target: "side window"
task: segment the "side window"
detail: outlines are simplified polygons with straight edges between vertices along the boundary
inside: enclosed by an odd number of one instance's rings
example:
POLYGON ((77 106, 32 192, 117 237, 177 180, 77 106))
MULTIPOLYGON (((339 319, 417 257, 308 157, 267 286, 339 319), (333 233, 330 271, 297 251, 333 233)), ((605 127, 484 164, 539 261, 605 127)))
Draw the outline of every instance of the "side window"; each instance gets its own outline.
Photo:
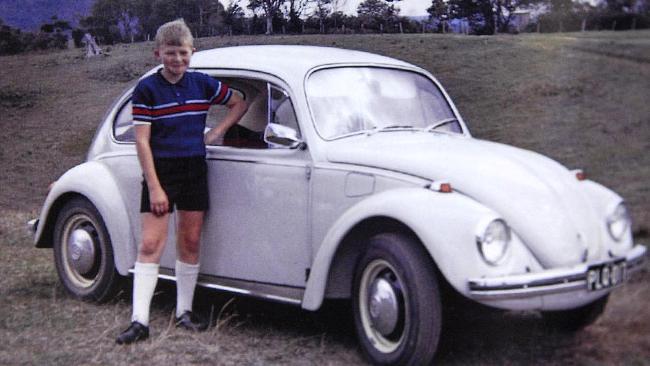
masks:
MULTIPOLYGON (((221 141, 217 141, 214 145, 238 147, 243 148, 263 149, 272 148, 264 140, 264 132, 268 123, 270 122, 284 125, 298 131, 298 126, 296 116, 288 94, 281 89, 261 80, 247 79, 222 78, 220 79, 248 103, 248 110, 238 123, 229 129, 221 141)), ((216 105, 210 108, 206 124, 206 131, 218 125, 228 113, 228 106, 216 105)))
POLYGON ((124 142, 135 142, 135 134, 133 126, 132 108, 132 104, 130 98, 128 102, 124 103, 117 114, 114 121, 113 125, 113 129, 114 135, 117 141, 124 142))

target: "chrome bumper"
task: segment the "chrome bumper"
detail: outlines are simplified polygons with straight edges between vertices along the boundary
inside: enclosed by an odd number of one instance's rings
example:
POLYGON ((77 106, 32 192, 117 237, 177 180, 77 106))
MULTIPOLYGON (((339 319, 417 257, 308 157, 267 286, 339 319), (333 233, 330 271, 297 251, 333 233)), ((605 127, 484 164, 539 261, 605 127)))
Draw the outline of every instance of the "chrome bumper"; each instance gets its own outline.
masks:
POLYGON ((619 283, 622 284, 636 272, 640 270, 645 259, 647 249, 642 245, 637 244, 623 257, 606 261, 587 263, 570 267, 547 270, 542 272, 486 278, 472 278, 468 280, 469 292, 472 298, 479 300, 524 299, 538 296, 558 293, 584 290, 588 290, 588 277, 589 267, 620 261, 625 261, 625 278, 619 283))

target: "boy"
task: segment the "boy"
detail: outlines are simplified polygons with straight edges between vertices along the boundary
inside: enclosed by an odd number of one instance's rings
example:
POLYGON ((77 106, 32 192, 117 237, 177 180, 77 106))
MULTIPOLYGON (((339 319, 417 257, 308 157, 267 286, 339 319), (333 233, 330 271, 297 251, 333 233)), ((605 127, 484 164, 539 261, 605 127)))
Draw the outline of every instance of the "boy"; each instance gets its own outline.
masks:
POLYGON ((158 277, 159 263, 167 237, 169 216, 175 205, 178 211, 176 278, 177 290, 176 323, 178 327, 196 331, 205 330, 208 326, 192 313, 193 296, 199 270, 200 236, 205 212, 208 208, 207 166, 205 160, 205 145, 223 136, 228 129, 239 121, 247 109, 246 103, 225 85, 205 74, 187 71, 191 56, 194 50, 192 34, 182 19, 161 25, 156 34, 154 55, 164 65, 158 72, 141 80, 135 88, 132 99, 137 153, 143 172, 141 207, 142 239, 134 269, 132 324, 115 340, 119 344, 127 344, 148 338, 149 308, 158 277), (203 136, 208 108, 213 104, 225 105, 230 109, 223 122, 203 136))

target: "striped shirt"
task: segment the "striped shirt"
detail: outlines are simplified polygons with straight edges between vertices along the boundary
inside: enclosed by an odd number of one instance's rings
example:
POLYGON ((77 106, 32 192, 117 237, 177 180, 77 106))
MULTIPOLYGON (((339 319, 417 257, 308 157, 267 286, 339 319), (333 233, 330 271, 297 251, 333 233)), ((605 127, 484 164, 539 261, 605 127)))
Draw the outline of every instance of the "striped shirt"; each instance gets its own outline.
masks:
POLYGON ((132 100, 134 125, 151 125, 151 133, 150 144, 154 158, 165 158, 205 156, 204 131, 208 110, 212 104, 226 104, 232 95, 232 91, 225 84, 205 74, 198 72, 186 72, 178 82, 174 84, 167 81, 162 75, 161 70, 141 80, 134 90, 132 100))

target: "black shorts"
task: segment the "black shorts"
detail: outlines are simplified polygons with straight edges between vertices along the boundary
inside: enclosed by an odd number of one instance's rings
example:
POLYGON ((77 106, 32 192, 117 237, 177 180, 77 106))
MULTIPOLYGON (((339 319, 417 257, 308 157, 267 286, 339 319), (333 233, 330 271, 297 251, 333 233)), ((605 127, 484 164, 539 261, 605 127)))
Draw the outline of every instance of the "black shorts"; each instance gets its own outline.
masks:
MULTIPOLYGON (((179 210, 196 211, 206 211, 209 206, 209 199, 207 179, 207 165, 204 157, 191 157, 189 158, 160 158, 154 159, 154 164, 157 175, 163 189, 167 195, 169 203, 169 212, 173 212, 175 205, 179 210)), ((143 178, 142 185, 140 212, 151 212, 148 187, 146 182, 143 178)))

